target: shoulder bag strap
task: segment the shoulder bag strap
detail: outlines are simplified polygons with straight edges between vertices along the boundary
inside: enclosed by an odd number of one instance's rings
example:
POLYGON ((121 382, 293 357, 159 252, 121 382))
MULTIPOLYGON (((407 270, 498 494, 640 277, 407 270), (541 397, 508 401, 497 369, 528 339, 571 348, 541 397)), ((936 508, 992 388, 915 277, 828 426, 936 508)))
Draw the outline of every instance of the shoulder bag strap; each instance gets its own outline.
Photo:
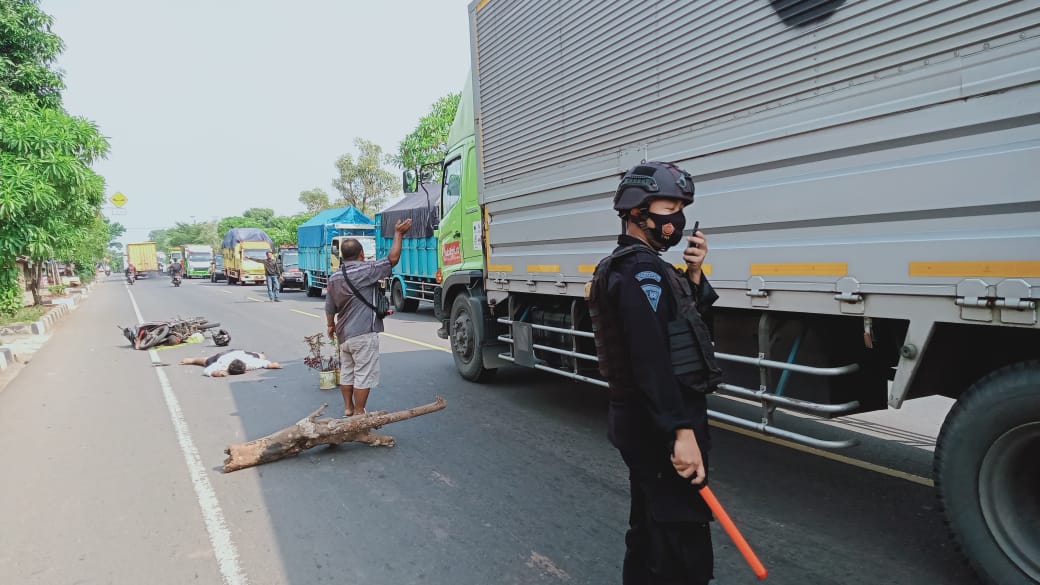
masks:
POLYGON ((341 269, 344 279, 353 293, 355 297, 359 299, 365 305, 373 311, 378 313, 377 308, 363 296, 348 277, 345 265, 341 265, 341 269))

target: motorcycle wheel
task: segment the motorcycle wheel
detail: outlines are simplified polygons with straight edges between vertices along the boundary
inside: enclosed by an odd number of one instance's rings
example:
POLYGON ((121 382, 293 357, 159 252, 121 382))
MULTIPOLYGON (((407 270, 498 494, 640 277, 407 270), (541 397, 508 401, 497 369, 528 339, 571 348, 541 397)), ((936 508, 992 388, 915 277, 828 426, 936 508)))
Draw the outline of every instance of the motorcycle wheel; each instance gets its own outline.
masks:
POLYGON ((169 326, 165 325, 142 334, 137 344, 137 349, 145 350, 160 344, 166 340, 170 330, 169 326))

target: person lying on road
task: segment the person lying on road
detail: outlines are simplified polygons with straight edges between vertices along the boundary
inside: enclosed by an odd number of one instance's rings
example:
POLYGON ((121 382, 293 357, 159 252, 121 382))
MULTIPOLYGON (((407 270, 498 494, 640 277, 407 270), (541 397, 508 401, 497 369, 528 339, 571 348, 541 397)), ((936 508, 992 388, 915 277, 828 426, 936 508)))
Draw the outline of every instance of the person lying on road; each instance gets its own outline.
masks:
POLYGON ((181 365, 197 365, 206 367, 202 375, 214 377, 220 377, 243 374, 247 371, 259 369, 281 369, 282 365, 265 359, 264 353, 251 352, 236 349, 220 352, 209 357, 185 358, 181 360, 181 365))

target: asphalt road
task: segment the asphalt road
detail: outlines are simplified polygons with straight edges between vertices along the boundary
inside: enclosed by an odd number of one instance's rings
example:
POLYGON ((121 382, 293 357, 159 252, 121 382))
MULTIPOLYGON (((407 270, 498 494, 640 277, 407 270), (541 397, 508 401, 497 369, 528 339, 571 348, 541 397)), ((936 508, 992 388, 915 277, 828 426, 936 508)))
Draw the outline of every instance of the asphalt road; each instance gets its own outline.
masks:
MULTIPOLYGON (((598 388, 519 368, 504 369, 492 385, 475 385, 459 378, 428 307, 389 319, 383 339, 383 379, 368 408, 394 410, 432 402, 437 394, 448 398, 446 410, 385 427, 399 442, 393 449, 350 444, 317 448, 289 459, 229 474, 221 473, 224 447, 284 428, 329 401, 329 415, 341 413, 339 392, 318 390, 317 374, 303 366, 304 336, 323 330, 322 300, 287 291, 281 303, 268 303, 263 289, 187 280, 175 290, 166 279, 141 280, 129 290, 144 319, 201 315, 221 322, 233 333, 232 347, 263 351, 286 368, 221 379, 203 378, 201 368, 178 365, 180 358, 217 352, 211 342, 157 351, 158 365, 147 352, 131 350, 115 326, 137 321, 131 295, 115 274, 58 327, 53 338, 0 396, 0 584, 366 584, 619 584, 628 504, 626 470, 605 437, 605 397, 598 388)), ((833 459, 715 427, 711 477, 715 490, 771 572, 768 582, 778 585, 972 584, 976 581, 948 540, 928 477, 930 453, 909 441, 878 441, 864 432, 861 445, 833 459)), ((757 582, 720 528, 714 527, 717 584, 757 582)), ((811 421, 789 420, 826 436, 840 431, 811 421)), ((745 407, 723 401, 714 407, 738 411, 745 407)))

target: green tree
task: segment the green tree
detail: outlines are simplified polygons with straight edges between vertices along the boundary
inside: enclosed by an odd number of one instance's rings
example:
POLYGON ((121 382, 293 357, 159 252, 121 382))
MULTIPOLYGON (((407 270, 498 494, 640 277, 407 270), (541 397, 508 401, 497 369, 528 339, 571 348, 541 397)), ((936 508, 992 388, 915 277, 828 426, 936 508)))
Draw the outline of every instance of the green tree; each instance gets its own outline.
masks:
POLYGON ((447 155, 447 140, 461 97, 461 93, 452 93, 438 99, 431 107, 430 112, 423 116, 414 130, 401 140, 397 154, 391 157, 393 164, 402 169, 416 169, 425 164, 441 161, 447 155))
POLYGON ((255 219, 263 225, 268 224, 274 216, 275 214, 274 210, 270 208, 251 208, 243 212, 242 216, 246 218, 255 219))
POLYGON ((126 230, 124 226, 117 222, 112 222, 108 218, 104 218, 104 221, 108 229, 109 235, 109 242, 116 240, 124 234, 126 230))
POLYGON ((311 215, 331 207, 329 194, 320 188, 314 188, 309 190, 301 192, 298 199, 305 207, 311 215))
POLYGON ((339 176, 333 181, 333 185, 341 195, 343 204, 355 206, 364 213, 371 216, 379 210, 391 194, 397 193, 397 177, 382 167, 383 157, 382 148, 377 144, 361 138, 355 138, 355 145, 358 151, 357 160, 350 154, 343 155, 335 163, 339 176))
POLYGON ((230 229, 235 228, 247 227, 264 228, 264 223, 254 218, 240 216, 225 217, 219 221, 217 231, 222 240, 224 234, 230 229))
POLYGON ((61 105, 62 75, 52 67, 63 46, 61 39, 51 32, 52 18, 40 10, 38 0, 4 0, 0 5, 0 313, 16 310, 21 306, 21 292, 17 285, 16 257, 27 258, 30 268, 30 286, 36 303, 40 304, 39 284, 43 263, 54 257, 75 261, 86 280, 94 276, 93 263, 104 255, 111 231, 99 213, 104 191, 104 180, 89 167, 108 152, 109 145, 91 121, 68 114, 61 105))
POLYGON ((219 247, 219 241, 216 241, 217 224, 214 222, 192 223, 177 222, 173 227, 165 230, 166 241, 169 247, 180 246, 190 244, 204 244, 219 247))
POLYGON ((146 240, 155 242, 157 251, 166 252, 171 246, 169 241, 168 230, 166 229, 156 229, 149 232, 146 240))
POLYGON ((35 105, 45 108, 61 108, 61 92, 65 87, 61 73, 51 68, 64 47, 62 40, 51 32, 53 18, 39 10, 39 0, 4 0, 0 5, 0 88, 31 99, 35 105))

